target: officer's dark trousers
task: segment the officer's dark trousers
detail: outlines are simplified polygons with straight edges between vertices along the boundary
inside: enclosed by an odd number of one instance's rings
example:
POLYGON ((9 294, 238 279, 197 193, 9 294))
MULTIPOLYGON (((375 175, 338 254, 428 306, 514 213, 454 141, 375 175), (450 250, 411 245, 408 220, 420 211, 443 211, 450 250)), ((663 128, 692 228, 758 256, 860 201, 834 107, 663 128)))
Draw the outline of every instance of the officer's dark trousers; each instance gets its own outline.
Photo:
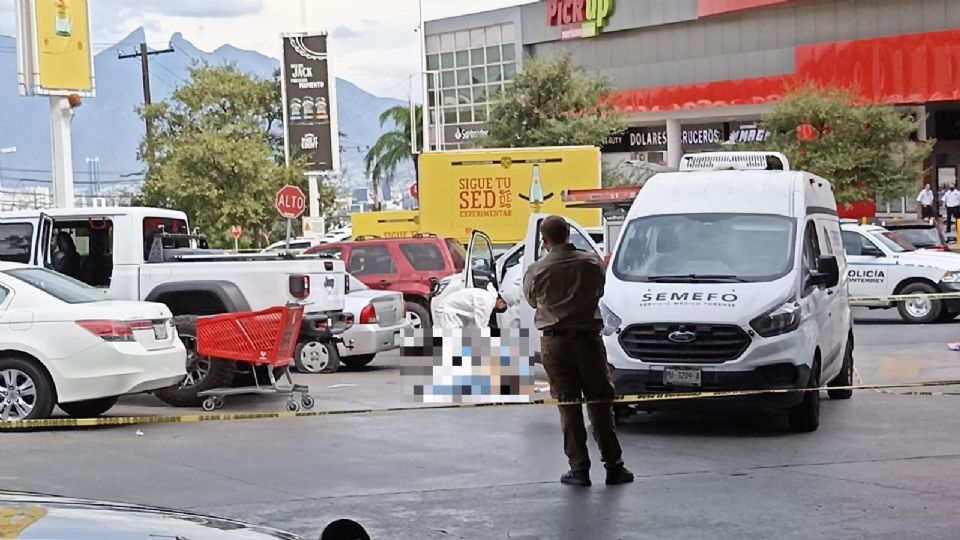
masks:
MULTIPOLYGON (((541 343, 543 365, 548 377, 552 397, 559 400, 611 400, 615 394, 607 363, 604 345, 599 335, 581 334, 577 335, 543 336, 541 343)), ((568 458, 571 470, 586 470, 590 468, 585 425, 581 405, 559 406, 564 440, 564 450, 568 458)), ((593 430, 593 435, 600 449, 603 462, 608 466, 622 464, 622 451, 615 432, 615 424, 612 404, 588 404, 587 408, 593 430)))

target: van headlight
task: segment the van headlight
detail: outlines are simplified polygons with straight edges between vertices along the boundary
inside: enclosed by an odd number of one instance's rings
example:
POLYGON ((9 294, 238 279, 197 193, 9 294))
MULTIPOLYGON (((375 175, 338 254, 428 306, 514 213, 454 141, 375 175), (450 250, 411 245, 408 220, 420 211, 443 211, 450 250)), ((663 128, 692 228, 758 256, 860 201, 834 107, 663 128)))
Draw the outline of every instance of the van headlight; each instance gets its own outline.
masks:
POLYGON ((602 333, 605 337, 611 335, 619 329, 623 322, 621 318, 619 317, 609 308, 602 302, 599 305, 599 306, 603 322, 603 328, 602 333))
POLYGON ((941 279, 942 282, 951 283, 955 283, 960 282, 960 271, 949 271, 945 272, 941 279))
POLYGON ((801 308, 795 299, 791 299, 778 306, 751 321, 750 325, 761 337, 772 337, 793 331, 800 327, 801 315, 801 308))

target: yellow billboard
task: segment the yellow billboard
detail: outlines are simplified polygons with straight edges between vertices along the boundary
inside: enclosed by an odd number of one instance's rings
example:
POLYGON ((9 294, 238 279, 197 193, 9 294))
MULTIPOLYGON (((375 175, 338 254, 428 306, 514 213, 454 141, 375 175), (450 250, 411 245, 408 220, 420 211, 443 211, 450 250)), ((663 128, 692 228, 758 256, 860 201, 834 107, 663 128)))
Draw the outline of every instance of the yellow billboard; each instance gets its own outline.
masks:
POLYGON ((495 149, 429 153, 420 156, 420 231, 468 241, 472 230, 484 231, 497 244, 511 244, 524 240, 529 217, 533 213, 557 214, 570 218, 584 227, 600 227, 602 214, 597 209, 570 209, 561 201, 561 193, 565 190, 600 188, 600 150, 595 147, 556 147, 548 148, 495 149))
POLYGON ((368 212, 351 214, 351 228, 354 240, 361 237, 398 238, 408 238, 412 237, 420 232, 418 223, 419 219, 417 211, 387 211, 385 212, 368 212))
POLYGON ((88 0, 29 0, 25 12, 29 16, 31 24, 19 26, 22 33, 30 32, 28 36, 20 35, 20 46, 26 48, 22 54, 32 69, 25 70, 31 93, 46 95, 64 95, 72 93, 88 96, 94 95, 94 70, 91 46, 88 0))

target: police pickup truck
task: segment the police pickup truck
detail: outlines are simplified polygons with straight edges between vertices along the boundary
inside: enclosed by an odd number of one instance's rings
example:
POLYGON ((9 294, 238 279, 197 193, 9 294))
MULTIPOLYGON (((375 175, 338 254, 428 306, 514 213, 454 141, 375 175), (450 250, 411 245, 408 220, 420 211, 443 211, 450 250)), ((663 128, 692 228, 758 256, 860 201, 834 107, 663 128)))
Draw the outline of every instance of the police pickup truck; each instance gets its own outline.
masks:
POLYGON ((892 295, 918 295, 944 293, 960 293, 960 257, 956 254, 917 249, 893 232, 876 225, 859 225, 855 223, 842 223, 841 228, 842 240, 848 263, 848 287, 852 302, 856 305, 876 309, 897 308, 902 319, 911 323, 930 323, 949 320, 960 315, 960 299, 927 299, 919 296, 902 301, 890 301, 884 297, 892 295))

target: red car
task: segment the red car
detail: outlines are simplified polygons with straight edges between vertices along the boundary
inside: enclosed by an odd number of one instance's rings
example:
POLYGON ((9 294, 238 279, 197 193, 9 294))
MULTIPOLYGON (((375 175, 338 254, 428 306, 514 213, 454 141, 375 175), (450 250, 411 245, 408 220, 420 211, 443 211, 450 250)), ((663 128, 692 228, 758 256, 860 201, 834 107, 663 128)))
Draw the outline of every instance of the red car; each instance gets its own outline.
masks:
POLYGON ((360 239, 350 242, 324 244, 310 248, 305 253, 330 253, 345 261, 348 272, 372 289, 389 290, 403 293, 407 315, 414 327, 430 324, 429 300, 431 288, 431 282, 463 271, 466 255, 462 245, 456 239, 431 236, 419 236, 412 238, 382 239, 360 239))

